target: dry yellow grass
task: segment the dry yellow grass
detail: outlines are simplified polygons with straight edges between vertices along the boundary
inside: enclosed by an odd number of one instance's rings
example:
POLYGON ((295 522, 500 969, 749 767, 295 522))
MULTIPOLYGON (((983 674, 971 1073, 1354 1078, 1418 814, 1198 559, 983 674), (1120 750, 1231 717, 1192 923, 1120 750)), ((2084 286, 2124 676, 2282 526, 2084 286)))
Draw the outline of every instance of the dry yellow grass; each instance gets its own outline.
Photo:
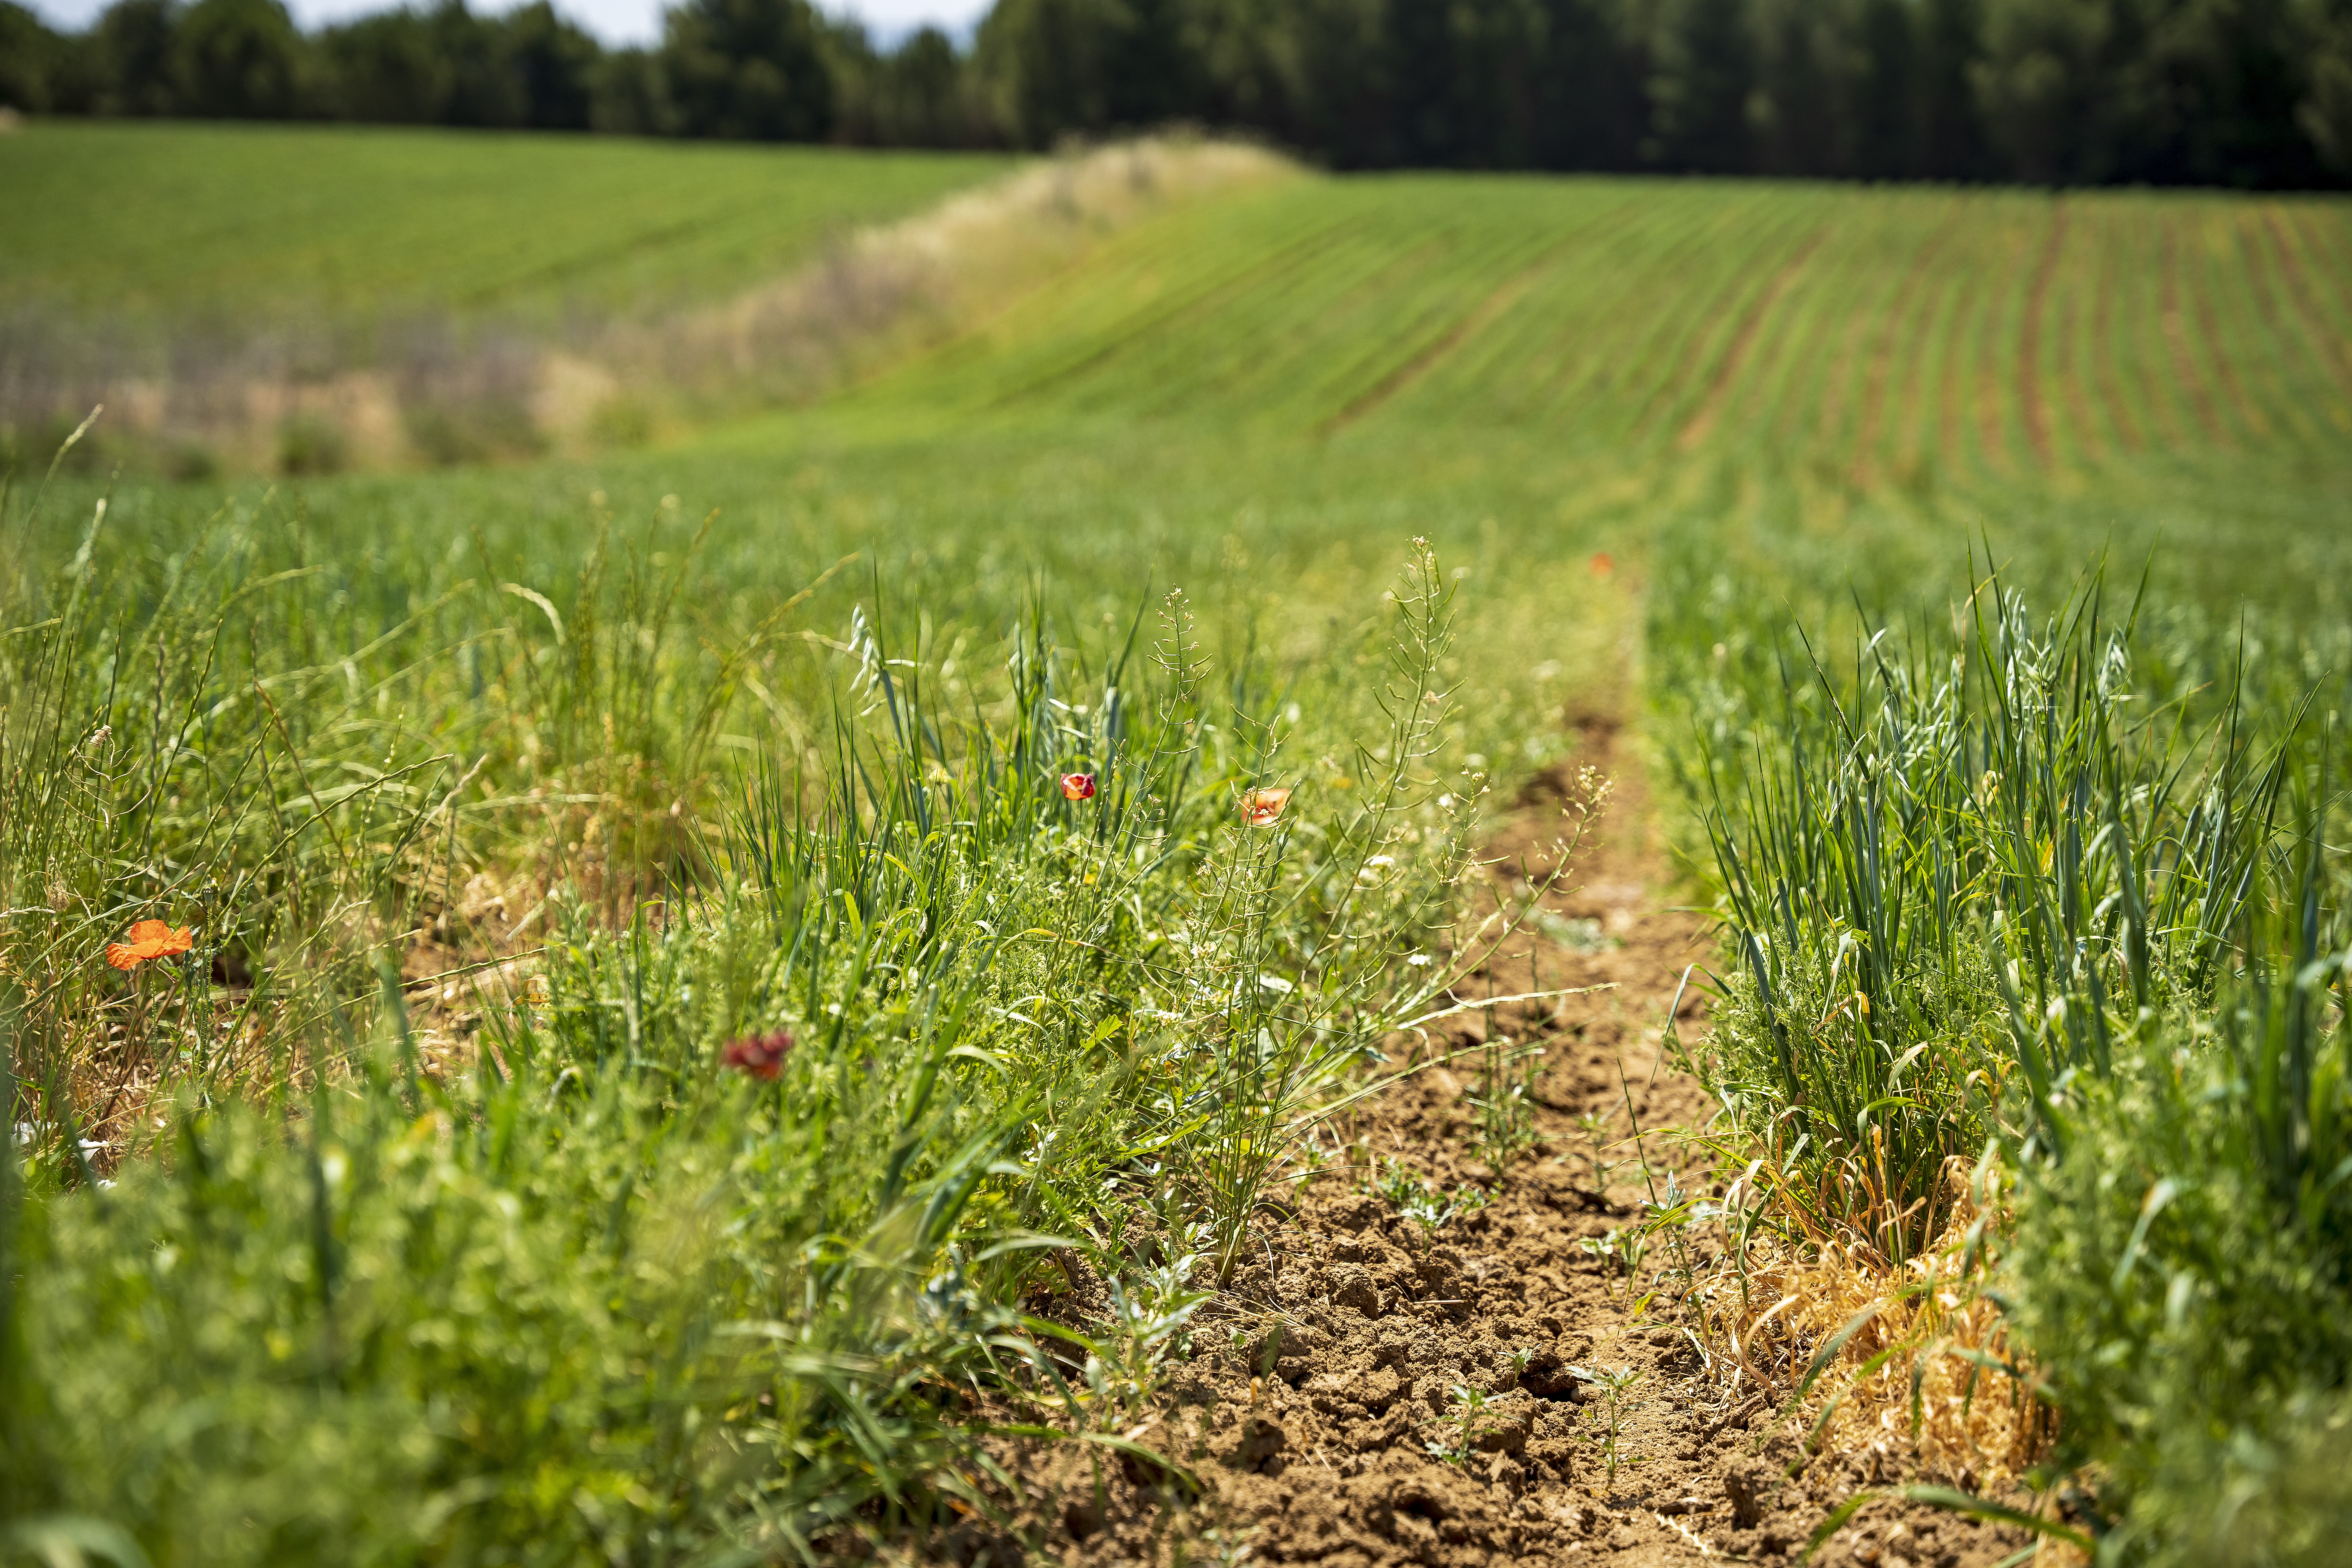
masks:
MULTIPOLYGON (((2049 1453, 2058 1427, 2058 1411, 2042 1396, 2040 1374, 1990 1293, 2008 1222, 2005 1174, 1996 1161, 1948 1163, 1942 1186, 1945 1208, 1927 1247, 1897 1262, 1872 1238, 1887 1234, 1879 1205, 1864 1204, 1852 1225, 1822 1226, 1820 1205, 1799 1199, 1790 1173, 1761 1158, 1746 1169, 1726 1195, 1731 1215, 1761 1211, 1780 1224, 1776 1234, 1735 1248, 1713 1293, 1732 1398, 1763 1396, 1813 1448, 1864 1457, 1872 1484, 1921 1481, 1951 1487, 2030 1513, 2037 1509, 2026 1476, 2049 1453)), ((2036 1562, 2056 1568, 2080 1561, 2071 1547, 2046 1541, 2036 1562)))

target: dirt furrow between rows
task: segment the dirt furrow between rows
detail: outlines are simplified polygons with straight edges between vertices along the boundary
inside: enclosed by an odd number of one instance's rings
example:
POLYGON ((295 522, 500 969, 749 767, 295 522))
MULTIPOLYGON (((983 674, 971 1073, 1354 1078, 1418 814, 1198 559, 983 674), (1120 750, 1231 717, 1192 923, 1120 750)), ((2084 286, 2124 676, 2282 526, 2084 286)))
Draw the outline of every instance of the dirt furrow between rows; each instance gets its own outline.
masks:
MULTIPOLYGON (((1885 1479, 1885 1456, 1821 1454, 1800 1465, 1801 1428, 1777 1426, 1765 1399, 1714 1376, 1692 1311, 1657 1284, 1654 1258, 1628 1276, 1624 1246, 1651 1200, 1712 1189, 1704 1152, 1685 1135, 1707 1115, 1705 1092, 1668 1060, 1668 1009, 1686 1037, 1704 1026, 1706 992, 1685 977, 1706 955, 1706 922, 1671 905, 1639 763, 1609 724, 1594 723, 1570 761, 1531 783, 1493 848, 1499 865, 1547 878, 1543 856, 1587 767, 1613 776, 1615 797, 1533 920, 1485 966, 1495 994, 1579 987, 1579 994, 1463 1016, 1443 1061, 1397 1084, 1336 1131, 1333 1159, 1269 1214, 1249 1260, 1195 1320, 1190 1358, 1174 1361, 1148 1414, 1111 1446, 1002 1440, 995 1457, 1021 1482, 1010 1525, 975 1517, 929 1544, 933 1561, 1103 1565, 1207 1561, 1451 1568, 1605 1557, 1630 1565, 1795 1558, 1827 1512, 1858 1486, 1885 1479), (1491 1035, 1543 1049, 1533 1088, 1535 1143, 1497 1168, 1482 1157, 1475 1100, 1491 1035)), ((1881 1504, 1832 1542, 1826 1561, 1958 1568, 1997 1562, 2022 1540, 1948 1516, 1881 1504)), ((1075 1323, 1107 1313, 1108 1289, 1086 1278, 1031 1308, 1075 1323)))

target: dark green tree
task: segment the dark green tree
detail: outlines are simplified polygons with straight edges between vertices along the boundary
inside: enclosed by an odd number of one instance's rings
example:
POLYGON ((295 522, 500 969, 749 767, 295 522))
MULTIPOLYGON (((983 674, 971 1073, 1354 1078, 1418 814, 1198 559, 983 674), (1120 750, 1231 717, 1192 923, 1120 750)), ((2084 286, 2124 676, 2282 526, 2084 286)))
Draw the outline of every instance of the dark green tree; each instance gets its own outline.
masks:
POLYGON ((1251 61, 1255 67, 1255 117, 1243 121, 1344 169, 1378 165, 1393 158, 1388 129, 1391 91, 1388 77, 1394 55, 1387 41, 1384 0, 1294 0, 1258 11, 1240 0, 1225 15, 1214 58, 1251 61))
POLYGON ((448 90, 441 118, 443 123, 477 128, 517 128, 526 123, 529 108, 523 84, 510 60, 509 39, 500 19, 473 13, 462 0, 442 0, 425 14, 426 24, 447 79, 448 90))
POLYGON ((554 10, 549 0, 533 0, 501 17, 506 68, 517 84, 522 106, 520 123, 532 130, 589 130, 602 50, 596 40, 554 10))
POLYGON ((58 79, 70 47, 66 38, 48 28, 36 14, 10 0, 0 0, 0 106, 24 112, 44 112, 52 107, 53 84, 58 79))
POLYGON ((1919 0, 1916 58, 1911 79, 1915 105, 1916 155, 1907 173, 1919 177, 1946 180, 1973 180, 1995 177, 1996 170, 1975 87, 1976 73, 1983 57, 1982 0, 1919 0))
POLYGON ((1848 173, 1869 179, 1895 179, 1925 174, 1924 127, 1918 103, 1921 33, 1927 18, 1906 0, 1857 0, 1853 18, 1852 80, 1846 101, 1848 173))
POLYGON ((994 117, 1017 145, 1045 147, 1067 135, 1098 132, 1114 123, 1113 62, 1119 58, 1134 17, 1123 0, 998 0, 982 23, 976 38, 976 65, 986 85, 994 117))
POLYGON ((1859 41, 1851 14, 1816 0, 1752 0, 1755 80, 1747 101, 1757 169, 1763 174, 1787 175, 1843 175, 1853 172, 1854 126, 1851 101, 1860 62, 1855 58, 1859 41))
POLYGON ((876 49, 863 27, 848 23, 834 29, 831 51, 837 99, 835 138, 856 144, 951 148, 984 145, 992 140, 992 132, 964 58, 946 35, 933 26, 917 29, 888 53, 876 49))
POLYGON ((680 134, 749 140, 814 142, 827 139, 834 119, 833 82, 825 62, 820 19, 805 0, 695 0, 667 14, 662 58, 669 97, 680 134))
POLYGON ((2161 8, 2148 31, 2140 89, 2148 104, 2144 142, 2128 149, 2121 170, 2126 177, 2161 183, 2248 187, 2315 184, 2326 177, 2318 148, 2296 115, 2311 75, 2309 26, 2288 0, 2177 0, 2161 8))
POLYGON ((663 57, 654 50, 626 49, 605 54, 595 71, 592 84, 591 125, 596 131, 626 135, 671 135, 678 133, 681 120, 670 96, 663 57))
POLYGON ((1109 128, 1141 129, 1200 115, 1206 84, 1186 0, 1125 0, 1124 16, 1105 39, 1106 103, 1109 128))
POLYGON ((2097 183, 2118 174, 2132 127, 2148 110, 2126 67, 2135 58, 2138 19, 2121 0, 1989 0, 1985 14, 1983 58, 1972 68, 1971 79, 1985 122, 2011 175, 2038 184, 2097 183))
POLYGON ((1649 73, 1644 42, 1606 0, 1542 0, 1538 67, 1530 79, 1532 162, 1538 167, 1567 170, 1624 171, 1641 166, 1640 145, 1649 124, 1645 81, 1649 73))
POLYGON ((310 46, 279 0, 197 0, 180 16, 173 50, 177 89, 173 112, 207 118, 283 119, 303 114, 309 108, 310 46))
POLYGON ((1381 163, 1436 165, 1463 163, 1471 138, 1464 122, 1465 106, 1459 93, 1455 53, 1455 7, 1423 0, 1388 0, 1383 26, 1388 62, 1382 75, 1388 89, 1385 110, 1386 130, 1381 163))
POLYGON ((451 72, 434 27, 421 13, 404 8, 381 12, 322 30, 317 44, 327 81, 324 105, 334 117, 361 122, 436 124, 447 121, 452 89, 451 72))
POLYGON ((1755 164, 1748 101, 1755 84, 1754 48, 1743 0, 1657 0, 1651 16, 1650 74, 1645 83, 1651 109, 1650 132, 1643 149, 1646 161, 1664 169, 1687 173, 1739 174, 1749 172, 1755 164))
POLYGON ((2296 107, 2296 120, 2324 165, 2339 180, 2352 178, 2352 0, 2329 0, 2314 6, 2308 24, 2312 37, 2307 86, 2296 107))
POLYGON ((117 0, 100 16, 85 43, 86 107, 91 112, 125 116, 162 116, 176 111, 180 97, 177 36, 183 14, 174 0, 117 0))

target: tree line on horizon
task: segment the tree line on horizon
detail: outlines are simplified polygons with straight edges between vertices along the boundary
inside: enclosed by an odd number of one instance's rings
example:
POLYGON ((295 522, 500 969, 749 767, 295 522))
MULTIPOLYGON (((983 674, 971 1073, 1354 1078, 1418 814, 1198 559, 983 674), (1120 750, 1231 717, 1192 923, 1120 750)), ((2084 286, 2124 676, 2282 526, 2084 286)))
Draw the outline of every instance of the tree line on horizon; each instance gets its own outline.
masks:
POLYGON ((1851 179, 2330 188, 2352 184, 2352 0, 997 0, 967 47, 927 27, 888 45, 802 0, 688 0, 667 10, 657 46, 608 49, 543 0, 494 16, 443 0, 302 31, 279 0, 117 0, 82 33, 60 33, 12 0, 0 0, 0 103, 30 113, 401 123, 883 146, 1027 149, 1180 122, 1260 135, 1336 169, 1423 167, 1770 175, 1851 179))

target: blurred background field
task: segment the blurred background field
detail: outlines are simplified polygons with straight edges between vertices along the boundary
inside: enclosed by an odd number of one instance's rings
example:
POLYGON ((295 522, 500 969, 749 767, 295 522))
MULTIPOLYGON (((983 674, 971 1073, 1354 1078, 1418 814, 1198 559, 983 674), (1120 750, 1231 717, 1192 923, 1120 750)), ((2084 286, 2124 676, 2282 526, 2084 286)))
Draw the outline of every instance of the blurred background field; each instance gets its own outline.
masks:
POLYGON ((984 155, 897 153, 868 158, 812 149, 583 141, 528 132, 491 137, 396 128, 323 134, 310 128, 232 122, 195 125, 39 121, 0 141, 0 172, 16 214, 0 283, 13 307, 57 310, 88 321, 185 322, 224 330, 272 326, 309 313, 362 327, 404 311, 559 324, 566 311, 637 312, 723 298, 802 263, 860 227, 898 218, 1006 170, 1011 161, 984 155))
MULTIPOLYGON (((1111 1438, 1147 1400, 1188 1310, 1179 1256, 1214 1273, 1314 1113, 1445 983, 1465 863, 1495 813, 1599 716, 1642 729, 1688 897, 1721 915, 1723 1023, 1698 1051, 1770 1245, 1836 1253, 1879 1287, 1925 1256, 1985 1256, 1934 1222, 1990 1144, 2019 1360, 1976 1370, 2073 1413, 2036 1476, 2115 1560, 2329 1562, 2347 1259, 2342 816, 2352 422, 2352 212, 2341 197, 1440 174, 1328 176, 1262 151, 1182 135, 1037 160, 282 128, 40 123, 0 142, 0 176, 39 216, 0 264, 8 429, 0 899, 16 1102, 0 1494, 27 1555, 56 1535, 163 1561, 489 1560, 527 1540, 564 1559, 835 1554, 983 1506, 959 1402, 1013 1388, 1066 1429, 1111 1438), (1047 1240, 1135 1293, 1073 1389, 1028 1352, 1014 1304, 1059 1268, 1047 1240), (97 955, 148 915, 195 929, 190 957, 118 973, 97 955), (777 1084, 729 1069, 725 1045, 784 1028, 796 1042, 777 1084), (1236 799, 1295 787, 1279 837, 1248 831, 1236 799)), ((1838 1376, 1890 1346, 1953 1373, 1936 1321, 1855 1342, 1838 1376)), ((1695 1333, 1744 1329, 1722 1279, 1687 1308, 1695 1333)))

